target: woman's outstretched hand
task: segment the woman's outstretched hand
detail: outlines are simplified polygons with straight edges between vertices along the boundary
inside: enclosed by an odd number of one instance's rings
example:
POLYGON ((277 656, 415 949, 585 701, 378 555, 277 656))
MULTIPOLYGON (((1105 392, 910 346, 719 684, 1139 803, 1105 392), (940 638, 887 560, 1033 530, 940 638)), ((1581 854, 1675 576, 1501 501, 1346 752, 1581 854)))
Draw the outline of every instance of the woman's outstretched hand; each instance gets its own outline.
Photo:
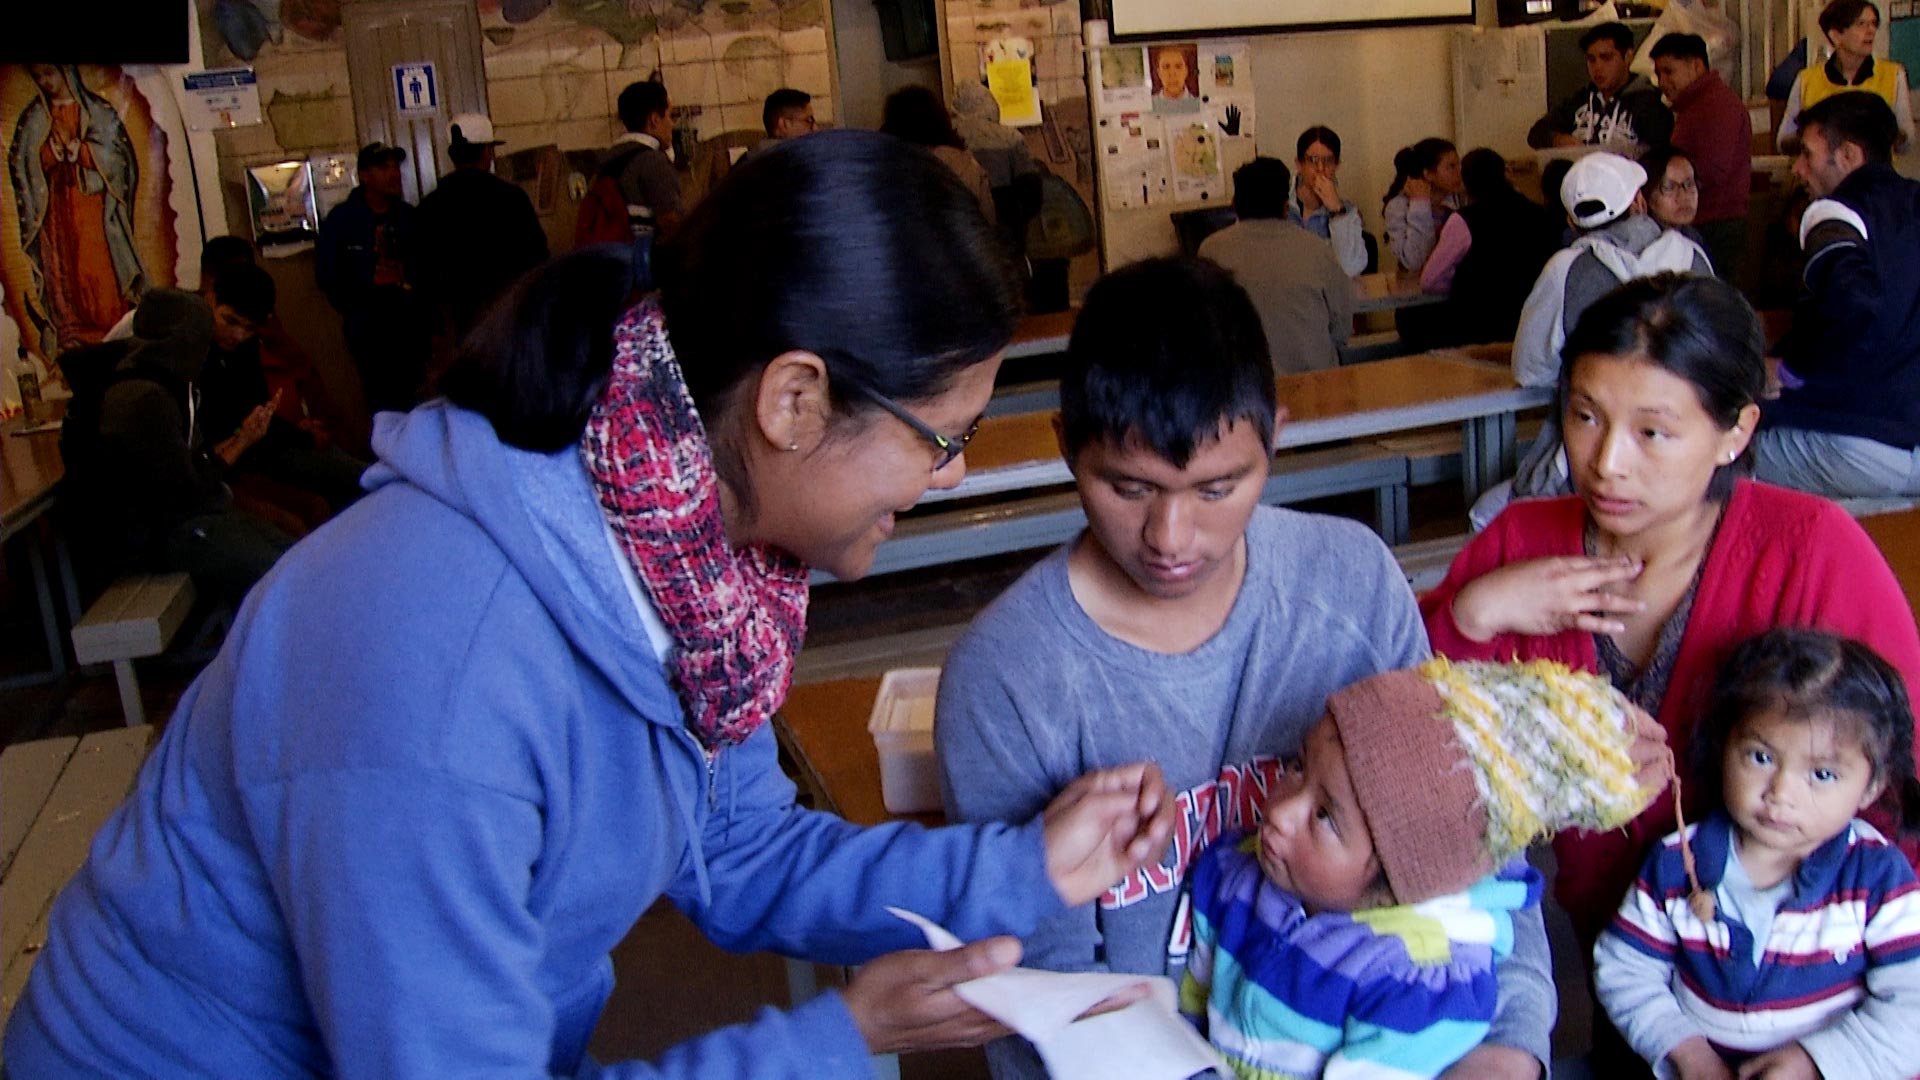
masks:
POLYGON ((1087 903, 1143 865, 1160 858, 1172 834, 1174 802, 1156 765, 1144 761, 1089 773, 1076 780, 1055 797, 1043 813, 1047 871, 1056 890, 1069 907, 1087 903))
POLYGON ((1457 628, 1472 641, 1486 642, 1503 633, 1537 636, 1551 635, 1572 629, 1599 634, 1618 634, 1626 629, 1615 615, 1644 611, 1644 602, 1612 593, 1611 588, 1631 581, 1641 573, 1642 564, 1628 557, 1605 558, 1567 556, 1535 559, 1514 563, 1488 573, 1465 586, 1452 602, 1452 614, 1457 628))

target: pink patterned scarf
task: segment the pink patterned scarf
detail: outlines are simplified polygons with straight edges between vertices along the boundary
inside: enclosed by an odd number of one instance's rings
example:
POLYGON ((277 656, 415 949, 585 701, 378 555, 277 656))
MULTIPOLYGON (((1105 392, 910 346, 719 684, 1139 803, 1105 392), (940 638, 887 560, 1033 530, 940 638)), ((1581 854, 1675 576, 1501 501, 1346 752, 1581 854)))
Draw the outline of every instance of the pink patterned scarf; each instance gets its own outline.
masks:
POLYGON ((585 427, 580 451, 605 516, 676 645, 670 675, 697 737, 708 753, 745 740, 782 705, 791 683, 793 660, 803 639, 808 599, 806 568, 787 553, 762 545, 736 550, 726 538, 711 450, 655 302, 647 301, 629 311, 614 330, 615 352, 609 383, 585 427))

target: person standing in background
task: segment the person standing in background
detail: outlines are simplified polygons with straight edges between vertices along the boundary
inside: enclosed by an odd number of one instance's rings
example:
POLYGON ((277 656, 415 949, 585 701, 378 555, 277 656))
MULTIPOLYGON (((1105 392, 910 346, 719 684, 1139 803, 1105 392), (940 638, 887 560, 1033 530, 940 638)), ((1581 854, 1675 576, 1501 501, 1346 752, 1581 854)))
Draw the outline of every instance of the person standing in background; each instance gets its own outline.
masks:
POLYGON ((400 164, 407 159, 405 150, 376 141, 361 148, 357 158, 358 185, 323 220, 316 252, 316 274, 320 288, 341 315, 346 346, 360 374, 368 412, 406 411, 418 402, 430 347, 427 320, 407 275, 406 258, 415 225, 415 208, 404 200, 400 164))
POLYGON ((465 337, 486 307, 523 273, 548 258, 548 243, 526 191, 494 174, 497 145, 492 123, 486 115, 469 113, 455 116, 449 126, 448 154, 455 167, 421 203, 417 217, 417 241, 410 252, 410 274, 456 338, 465 337))
POLYGON ((1661 101, 1659 90, 1643 76, 1630 72, 1636 46, 1631 29, 1620 22, 1597 24, 1580 38, 1590 80, 1587 86, 1564 101, 1534 124, 1528 135, 1528 146, 1537 149, 1560 146, 1599 146, 1630 157, 1669 140, 1674 122, 1672 114, 1661 101))
MULTIPOLYGON (((1668 34, 1650 49, 1658 84, 1675 112, 1671 144, 1686 155, 1697 186, 1697 209, 1693 222, 1718 273, 1733 281, 1744 256, 1747 238, 1747 215, 1751 185, 1751 119, 1743 100, 1710 68, 1705 40, 1694 34, 1668 34)), ((1664 180, 1648 168, 1654 184, 1664 180)))

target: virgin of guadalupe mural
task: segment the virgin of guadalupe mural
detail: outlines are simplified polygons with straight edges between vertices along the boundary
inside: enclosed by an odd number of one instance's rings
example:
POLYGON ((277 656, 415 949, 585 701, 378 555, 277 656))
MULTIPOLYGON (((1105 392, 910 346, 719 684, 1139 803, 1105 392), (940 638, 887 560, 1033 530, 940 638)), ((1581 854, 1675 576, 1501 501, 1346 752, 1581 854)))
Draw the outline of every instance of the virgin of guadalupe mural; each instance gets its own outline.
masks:
POLYGON ((17 210, 20 244, 33 275, 26 309, 44 344, 56 343, 49 353, 98 340, 136 301, 146 286, 141 259, 134 242, 134 202, 140 167, 125 125, 110 102, 87 88, 72 65, 28 64, 37 93, 18 114, 8 155, 8 171, 17 210))

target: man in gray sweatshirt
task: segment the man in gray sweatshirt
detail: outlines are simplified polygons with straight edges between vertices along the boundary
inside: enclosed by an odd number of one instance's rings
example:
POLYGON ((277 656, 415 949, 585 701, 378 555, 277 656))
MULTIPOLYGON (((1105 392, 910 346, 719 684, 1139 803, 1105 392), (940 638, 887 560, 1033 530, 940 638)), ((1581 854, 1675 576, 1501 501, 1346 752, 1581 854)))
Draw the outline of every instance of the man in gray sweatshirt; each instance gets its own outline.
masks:
MULTIPOLYGON (((1029 571, 980 616, 949 654, 939 690, 935 739, 949 815, 959 821, 1013 820, 1032 815, 1073 778, 1108 763, 1154 759, 1178 796, 1176 837, 1163 861, 1114 887, 1100 901, 1050 919, 1026 942, 1026 964, 1047 969, 1181 975, 1189 933, 1186 872, 1197 852, 1224 829, 1251 825, 1283 758, 1296 753, 1329 694, 1369 675, 1417 663, 1429 654, 1418 610, 1399 567, 1378 537, 1356 522, 1260 506, 1278 414, 1271 361, 1257 312, 1226 271, 1202 259, 1156 259, 1114 272, 1092 289, 1075 328, 1061 389, 1060 436, 1089 519, 1088 531, 1029 571)), ((1516 922, 1515 952, 1499 969, 1500 1008, 1489 1039, 1449 1076, 1538 1076, 1548 1053, 1556 999, 1538 910, 1516 922)), ((995 1077, 1043 1077, 1037 1055, 1017 1038, 987 1048, 995 1077)))

